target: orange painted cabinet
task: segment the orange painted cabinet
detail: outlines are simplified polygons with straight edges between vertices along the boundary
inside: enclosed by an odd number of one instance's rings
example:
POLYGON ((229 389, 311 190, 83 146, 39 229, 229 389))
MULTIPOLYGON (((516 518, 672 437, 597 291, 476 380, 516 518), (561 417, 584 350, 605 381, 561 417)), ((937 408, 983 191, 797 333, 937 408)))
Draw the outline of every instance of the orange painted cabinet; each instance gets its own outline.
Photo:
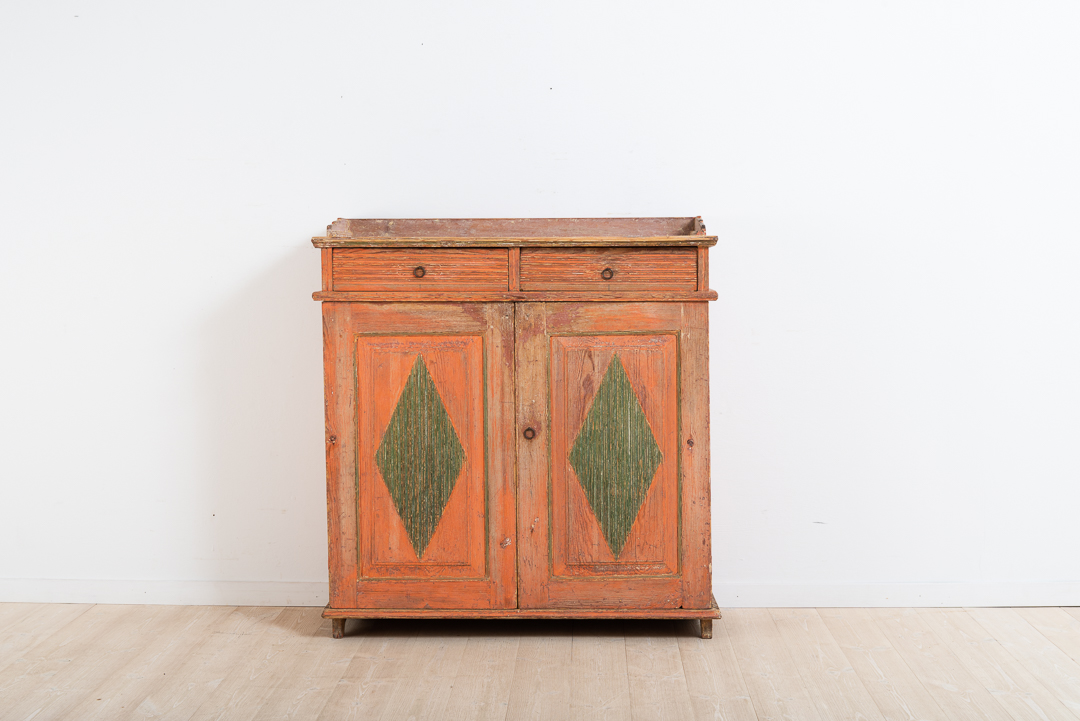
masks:
POLYGON ((709 516, 708 357, 707 301, 717 297, 708 287, 707 248, 715 242, 697 217, 648 219, 338 220, 315 243, 323 252, 323 289, 314 296, 323 302, 330 591, 326 611, 339 638, 346 618, 437 617, 554 617, 699 618, 706 638, 718 613, 712 597, 709 516))

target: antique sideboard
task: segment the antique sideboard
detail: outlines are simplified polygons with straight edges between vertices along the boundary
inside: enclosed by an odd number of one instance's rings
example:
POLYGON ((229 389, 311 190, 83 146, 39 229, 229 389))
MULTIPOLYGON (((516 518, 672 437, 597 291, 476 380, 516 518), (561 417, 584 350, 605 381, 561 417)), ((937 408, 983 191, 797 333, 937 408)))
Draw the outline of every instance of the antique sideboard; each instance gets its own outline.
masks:
POLYGON ((708 341, 707 302, 717 297, 708 284, 708 248, 716 243, 699 218, 337 220, 312 242, 322 252, 322 290, 313 294, 323 311, 330 600, 324 612, 339 639, 347 618, 699 618, 705 639, 719 613, 711 592, 708 341))

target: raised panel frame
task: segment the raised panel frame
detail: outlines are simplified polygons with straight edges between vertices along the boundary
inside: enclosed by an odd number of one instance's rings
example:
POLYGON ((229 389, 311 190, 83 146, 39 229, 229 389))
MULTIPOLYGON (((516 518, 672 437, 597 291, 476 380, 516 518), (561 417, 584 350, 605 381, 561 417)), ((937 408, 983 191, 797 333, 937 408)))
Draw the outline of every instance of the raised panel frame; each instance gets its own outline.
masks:
POLYGON ((512 454, 514 379, 513 356, 513 307, 507 303, 369 304, 325 302, 323 308, 330 596, 330 608, 462 609, 507 609, 516 607, 515 559, 514 462, 512 454), (373 454, 379 438, 361 436, 357 351, 360 337, 431 337, 474 336, 482 339, 484 374, 486 485, 483 577, 478 578, 366 577, 362 576, 359 469, 363 453, 373 454))

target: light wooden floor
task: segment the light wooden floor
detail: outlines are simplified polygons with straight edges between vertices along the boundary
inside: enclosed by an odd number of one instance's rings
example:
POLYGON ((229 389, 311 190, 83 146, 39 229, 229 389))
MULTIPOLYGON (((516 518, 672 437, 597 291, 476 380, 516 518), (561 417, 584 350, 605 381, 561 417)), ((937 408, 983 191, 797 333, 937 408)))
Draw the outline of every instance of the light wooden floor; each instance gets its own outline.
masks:
POLYGON ((317 608, 0 604, 0 720, 58 719, 289 719, 790 719, 794 721, 845 719, 1023 719, 1080 720, 1080 608, 915 609, 731 609, 714 626, 713 640, 699 640, 696 622, 528 621, 349 621, 346 638, 334 641, 317 608))

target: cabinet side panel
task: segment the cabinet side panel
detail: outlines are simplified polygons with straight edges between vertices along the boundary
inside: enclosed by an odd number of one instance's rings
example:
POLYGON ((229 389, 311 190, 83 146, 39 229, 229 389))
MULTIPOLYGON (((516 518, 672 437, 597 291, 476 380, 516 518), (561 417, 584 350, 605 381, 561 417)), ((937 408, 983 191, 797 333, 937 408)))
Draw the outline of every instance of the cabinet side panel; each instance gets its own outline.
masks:
POLYGON ((682 432, 680 442, 682 457, 683 490, 684 568, 684 605, 688 608, 707 608, 711 605, 712 583, 710 471, 709 382, 708 347, 708 305, 704 302, 681 304, 683 319, 681 353, 681 374, 682 432))
POLYGON ((352 410, 355 404, 350 331, 350 304, 325 302, 323 306, 325 434, 327 474, 328 555, 331 607, 349 607, 355 605, 355 591, 357 576, 355 528, 357 503, 355 486, 345 469, 355 468, 356 431, 352 410))

